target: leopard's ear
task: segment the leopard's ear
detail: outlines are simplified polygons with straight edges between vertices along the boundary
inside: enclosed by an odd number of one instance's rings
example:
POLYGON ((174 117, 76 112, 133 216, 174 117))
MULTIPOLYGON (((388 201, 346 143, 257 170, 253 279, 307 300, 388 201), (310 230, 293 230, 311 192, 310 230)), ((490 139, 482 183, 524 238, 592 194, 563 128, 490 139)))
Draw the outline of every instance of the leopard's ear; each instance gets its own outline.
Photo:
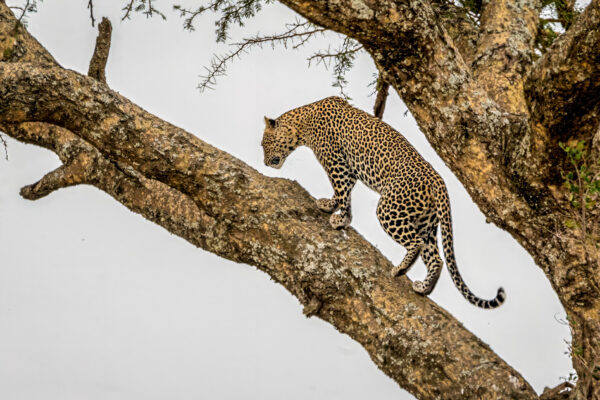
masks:
POLYGON ((266 127, 271 128, 275 128, 276 124, 276 120, 272 119, 269 118, 265 116, 264 119, 266 127))

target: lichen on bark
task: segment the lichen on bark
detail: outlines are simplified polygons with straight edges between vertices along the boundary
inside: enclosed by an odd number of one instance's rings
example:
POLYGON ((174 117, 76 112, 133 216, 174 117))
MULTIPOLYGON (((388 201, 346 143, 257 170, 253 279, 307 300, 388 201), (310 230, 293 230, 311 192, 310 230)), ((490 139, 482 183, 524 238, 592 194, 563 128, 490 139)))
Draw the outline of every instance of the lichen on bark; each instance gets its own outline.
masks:
MULTIPOLYGON (((94 185, 134 211, 196 245, 228 259, 254 265, 280 283, 303 303, 305 313, 325 320, 363 345, 377 366, 420 399, 454 399, 537 398, 535 393, 520 375, 443 309, 412 292, 407 277, 394 281, 389 278, 390 263, 351 228, 348 232, 331 231, 326 217, 317 210, 310 195, 295 182, 265 177, 239 160, 147 112, 112 90, 101 80, 63 69, 24 28, 15 33, 15 19, 6 5, 0 4, 0 129, 19 140, 49 148, 58 155, 64 165, 21 191, 24 197, 34 200, 62 187, 79 184, 94 185)), ((600 0, 593 0, 586 10, 537 62, 532 55, 540 5, 535 1, 492 0, 484 4, 479 24, 465 18, 455 6, 423 1, 281 0, 311 22, 342 33, 360 42, 373 58, 382 80, 390 84, 404 100, 430 143, 463 184, 489 221, 508 231, 527 250, 547 276, 569 315, 574 341, 573 361, 580 378, 571 395, 576 399, 599 398, 600 386, 593 372, 600 363, 600 306, 598 249, 579 239, 577 230, 565 229, 567 198, 561 187, 559 167, 551 162, 559 140, 576 139, 591 142, 597 137, 600 118, 598 93, 600 0), (464 27, 466 38, 452 24, 464 27)))

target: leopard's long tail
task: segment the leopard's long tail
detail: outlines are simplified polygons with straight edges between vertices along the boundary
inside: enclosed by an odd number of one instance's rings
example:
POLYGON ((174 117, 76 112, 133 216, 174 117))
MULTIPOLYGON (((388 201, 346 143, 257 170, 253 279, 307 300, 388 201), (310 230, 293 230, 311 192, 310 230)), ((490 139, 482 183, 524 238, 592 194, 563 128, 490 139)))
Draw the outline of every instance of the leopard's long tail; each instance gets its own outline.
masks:
POLYGON ((505 301, 505 293, 502 287, 499 288, 496 297, 491 300, 485 300, 478 297, 468 288, 460 274, 457 267, 454 253, 453 242, 452 224, 449 198, 447 190, 443 182, 440 182, 436 191, 436 198, 437 216, 441 226, 443 251, 447 266, 455 285, 466 299, 472 304, 478 307, 489 309, 498 307, 505 301))

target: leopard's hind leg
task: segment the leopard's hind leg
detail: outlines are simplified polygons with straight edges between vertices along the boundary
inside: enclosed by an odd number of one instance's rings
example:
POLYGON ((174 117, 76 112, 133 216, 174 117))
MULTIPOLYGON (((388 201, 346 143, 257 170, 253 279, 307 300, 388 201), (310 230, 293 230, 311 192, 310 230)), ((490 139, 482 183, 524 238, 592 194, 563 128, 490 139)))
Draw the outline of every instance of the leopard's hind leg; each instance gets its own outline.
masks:
POLYGON ((414 263, 424 244, 422 238, 417 234, 417 230, 410 212, 414 209, 414 205, 406 204, 392 195, 384 195, 380 198, 377 210, 377 216, 382 227, 394 240, 406 248, 407 253, 401 263, 392 269, 391 274, 393 277, 406 273, 414 263))
POLYGON ((424 241, 424 245, 421 251, 421 257, 427 268, 427 275, 423 281, 414 281, 412 285, 413 289, 418 293, 425 295, 430 294, 437 282, 440 276, 443 265, 437 244, 437 228, 438 222, 433 213, 434 218, 430 220, 426 219, 423 223, 424 224, 423 229, 420 233, 424 241))

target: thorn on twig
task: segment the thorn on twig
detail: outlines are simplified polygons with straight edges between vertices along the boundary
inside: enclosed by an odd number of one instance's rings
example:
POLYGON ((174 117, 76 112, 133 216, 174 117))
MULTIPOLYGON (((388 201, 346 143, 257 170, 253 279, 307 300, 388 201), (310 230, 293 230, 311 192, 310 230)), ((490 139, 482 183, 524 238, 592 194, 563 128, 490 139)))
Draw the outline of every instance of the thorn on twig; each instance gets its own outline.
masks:
POLYGON ((0 136, 0 141, 1 141, 4 148, 6 162, 7 161, 9 160, 8 155, 8 145, 5 139, 1 134, 0 136))
POLYGON ((382 79, 381 74, 377 81, 377 95, 376 100, 374 106, 374 114, 377 118, 382 119, 386 104, 386 102, 389 92, 389 83, 388 83, 382 79))
POLYGON ((89 65, 88 76, 92 77, 104 83, 106 83, 105 69, 110 49, 111 42, 112 26, 109 20, 105 17, 103 17, 101 22, 98 27, 99 31, 96 41, 95 49, 89 65))

